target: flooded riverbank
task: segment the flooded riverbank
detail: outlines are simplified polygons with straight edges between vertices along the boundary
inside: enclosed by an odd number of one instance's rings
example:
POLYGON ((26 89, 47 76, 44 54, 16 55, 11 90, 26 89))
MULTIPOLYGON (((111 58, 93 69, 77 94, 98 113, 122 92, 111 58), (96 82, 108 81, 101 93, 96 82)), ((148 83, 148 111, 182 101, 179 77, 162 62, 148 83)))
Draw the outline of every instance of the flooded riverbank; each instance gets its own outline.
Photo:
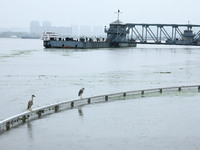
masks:
MULTIPOLYGON (((84 97, 99 95, 109 93, 115 93, 125 91, 172 86, 195 85, 200 83, 200 50, 198 47, 174 46, 169 46, 139 45, 135 48, 115 49, 92 49, 88 50, 66 49, 43 49, 41 40, 37 40, 7 39, 0 39, 0 93, 1 97, 0 106, 0 120, 1 120, 26 110, 28 100, 30 100, 32 94, 36 95, 34 102, 33 108, 61 101, 70 100, 78 98, 77 94, 79 89, 85 87, 84 97)), ((72 112, 77 114, 77 110, 71 110, 59 114, 60 116, 65 115, 69 118, 69 122, 55 121, 56 117, 50 116, 44 119, 34 121, 34 125, 30 128, 25 125, 14 131, 9 131, 5 136, 9 138, 14 133, 22 138, 24 142, 32 146, 32 148, 44 149, 48 147, 46 144, 51 142, 54 138, 56 146, 59 142, 65 147, 64 141, 68 138, 67 141, 70 141, 69 137, 73 137, 69 143, 73 144, 70 149, 78 149, 75 145, 74 141, 76 136, 81 142, 85 143, 84 139, 88 130, 79 129, 74 127, 74 133, 66 134, 65 132, 61 135, 59 134, 61 127, 56 128, 51 133, 60 135, 63 139, 53 137, 48 139, 44 147, 40 147, 36 146, 39 141, 35 140, 39 135, 42 140, 46 134, 37 134, 48 125, 41 126, 39 125, 49 121, 58 122, 71 127, 70 122, 77 122, 76 126, 83 126, 80 122, 84 120, 79 116, 74 118, 69 116, 72 112), (27 141, 23 138, 23 134, 29 137, 29 134, 21 131, 32 132, 33 144, 30 144, 31 140, 27 141), (82 135, 74 136, 81 130, 82 135)), ((174 98, 178 103, 181 98, 193 101, 184 101, 181 105, 187 106, 189 102, 196 101, 192 104, 200 105, 197 101, 198 94, 191 97, 179 97, 173 96, 158 98, 154 99, 160 99, 164 102, 171 102, 174 98)), ((118 140, 124 140, 124 144, 133 148, 138 143, 132 144, 128 141, 135 139, 139 136, 139 131, 137 135, 132 134, 132 139, 126 134, 121 135, 113 141, 118 144, 118 140)), ((140 101, 136 100, 134 106, 133 114, 144 113, 144 116, 148 118, 147 112, 139 110, 140 101)), ((114 111, 126 111, 124 117, 124 121, 129 120, 128 114, 129 110, 128 104, 121 109, 112 110, 114 111)), ((163 102, 162 106, 170 110, 174 108, 179 109, 179 105, 165 105, 163 102)), ((153 103, 148 103, 152 108, 160 109, 160 105, 153 105, 154 98, 147 99, 153 103)), ((155 134, 152 143, 156 142, 157 133, 153 132, 146 137, 149 139, 155 134)), ((109 110, 108 112, 100 117, 108 118, 114 118, 119 115, 118 113, 108 117, 104 117, 109 114, 109 110)), ((98 115, 107 110, 97 111, 98 114, 90 117, 95 117, 97 122, 102 121, 101 119, 98 121, 98 115)), ((102 142, 98 143, 93 141, 93 146, 102 148, 102 142)), ((167 118, 169 123, 171 114, 161 114, 159 115, 167 118)), ((165 138, 169 141, 172 135, 163 136, 161 143, 163 143, 165 138)), ((195 141, 199 138, 191 131, 189 134, 196 139, 189 139, 195 141)), ((142 141, 137 141, 142 145, 150 143, 145 141, 145 136, 142 141)), ((198 124, 198 119, 196 123, 194 118, 184 120, 198 124)), ((136 120, 133 124, 137 125, 135 129, 142 130, 136 120)), ((87 143, 83 147, 80 145, 79 149, 90 148, 87 143)), ((116 135, 109 135, 107 141, 110 141, 116 135)), ((146 132, 156 131, 156 128, 151 128, 146 132)), ((88 106, 92 109, 96 109, 100 106, 88 106)), ((49 125, 46 131, 53 130, 49 125)), ((192 106, 187 109, 188 113, 193 108, 192 106)), ((111 123, 105 120, 105 126, 111 123)), ((116 104, 109 103, 111 108, 116 104)), ((146 99, 142 103, 147 106, 146 99)), ((17 143, 13 143, 13 147, 16 147, 17 143)), ((167 128, 166 133, 170 126, 166 124, 167 128)), ((89 120, 88 125, 94 121, 89 120)), ((112 126, 116 123, 113 119, 112 126)), ((181 111, 177 116, 181 117, 181 111)), ((83 110, 84 115, 88 112, 83 110)), ((151 118, 153 122, 157 119, 151 118)), ((196 109, 191 113, 195 114, 196 109)), ((124 123, 118 126, 125 126, 124 123)), ((152 111, 152 116, 156 115, 152 111)), ((146 123, 143 128, 147 128, 146 123)), ((185 140, 180 138, 180 142, 185 140)), ((190 142, 188 145, 194 146, 190 142)), ((92 110, 94 114, 97 112, 92 110)), ((158 128, 160 132, 162 128, 158 128)), ((132 132, 127 129, 127 132, 132 132)), ((123 141, 121 146, 123 147, 123 141)))

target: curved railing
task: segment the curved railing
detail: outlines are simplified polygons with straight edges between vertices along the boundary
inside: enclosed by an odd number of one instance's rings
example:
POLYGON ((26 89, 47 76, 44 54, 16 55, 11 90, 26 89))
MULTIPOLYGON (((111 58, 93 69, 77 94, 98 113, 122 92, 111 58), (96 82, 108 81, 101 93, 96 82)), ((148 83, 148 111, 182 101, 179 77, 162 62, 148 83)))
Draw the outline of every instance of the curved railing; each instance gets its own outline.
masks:
POLYGON ((161 88, 147 89, 143 90, 139 90, 124 92, 117 93, 104 95, 97 96, 80 99, 69 101, 65 101, 37 108, 30 111, 28 109, 27 111, 11 117, 6 119, 2 121, 0 121, 0 133, 4 131, 9 130, 12 128, 24 123, 41 117, 42 116, 49 114, 55 113, 61 111, 78 107, 83 106, 89 104, 104 102, 116 100, 119 100, 133 98, 137 98, 143 96, 154 96, 166 93, 167 94, 173 92, 178 92, 192 90, 200 91, 200 85, 194 85, 190 86, 170 87, 161 88))

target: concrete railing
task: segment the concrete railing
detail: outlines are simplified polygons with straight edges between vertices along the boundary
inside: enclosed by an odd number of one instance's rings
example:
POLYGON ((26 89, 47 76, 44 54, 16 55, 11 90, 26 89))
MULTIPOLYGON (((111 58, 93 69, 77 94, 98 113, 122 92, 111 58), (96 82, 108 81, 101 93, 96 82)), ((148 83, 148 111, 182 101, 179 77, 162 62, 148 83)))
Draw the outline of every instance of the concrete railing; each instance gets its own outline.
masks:
POLYGON ((45 106, 40 107, 32 110, 27 110, 27 111, 11 117, 6 119, 2 121, 0 121, 0 133, 4 131, 9 130, 12 128, 27 122, 41 117, 45 115, 50 114, 69 109, 71 109, 89 104, 104 102, 110 101, 127 99, 132 98, 136 98, 146 96, 155 96, 166 93, 167 94, 174 92, 188 91, 190 90, 199 92, 200 90, 200 85, 194 85, 190 86, 170 87, 161 88, 147 89, 143 90, 139 90, 124 92, 117 93, 104 95, 97 96, 80 99, 69 101, 65 101, 45 106))

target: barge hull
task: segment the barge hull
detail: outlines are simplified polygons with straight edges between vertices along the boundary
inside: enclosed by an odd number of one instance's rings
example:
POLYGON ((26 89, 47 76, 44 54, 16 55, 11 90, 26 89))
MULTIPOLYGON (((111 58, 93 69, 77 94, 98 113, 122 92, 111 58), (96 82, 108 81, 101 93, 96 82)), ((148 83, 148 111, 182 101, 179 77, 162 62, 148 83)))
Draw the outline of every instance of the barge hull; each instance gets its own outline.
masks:
POLYGON ((106 42, 89 42, 73 41, 60 41, 51 40, 47 41, 44 41, 44 47, 47 48, 78 48, 82 49, 91 48, 102 48, 119 47, 136 47, 136 43, 118 43, 113 45, 112 43, 106 42))

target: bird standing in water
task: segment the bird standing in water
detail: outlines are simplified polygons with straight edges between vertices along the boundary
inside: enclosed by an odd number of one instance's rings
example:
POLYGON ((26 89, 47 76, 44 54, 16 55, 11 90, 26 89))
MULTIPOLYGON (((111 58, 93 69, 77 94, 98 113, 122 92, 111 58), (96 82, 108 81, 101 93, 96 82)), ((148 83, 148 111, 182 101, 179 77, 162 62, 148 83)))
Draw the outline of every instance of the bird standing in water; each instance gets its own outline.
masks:
POLYGON ((85 89, 83 88, 79 90, 78 95, 78 97, 79 95, 82 100, 82 95, 85 89))
POLYGON ((31 108, 33 104, 33 99, 35 96, 36 95, 32 95, 32 99, 30 100, 29 100, 28 104, 27 109, 31 109, 31 108))

